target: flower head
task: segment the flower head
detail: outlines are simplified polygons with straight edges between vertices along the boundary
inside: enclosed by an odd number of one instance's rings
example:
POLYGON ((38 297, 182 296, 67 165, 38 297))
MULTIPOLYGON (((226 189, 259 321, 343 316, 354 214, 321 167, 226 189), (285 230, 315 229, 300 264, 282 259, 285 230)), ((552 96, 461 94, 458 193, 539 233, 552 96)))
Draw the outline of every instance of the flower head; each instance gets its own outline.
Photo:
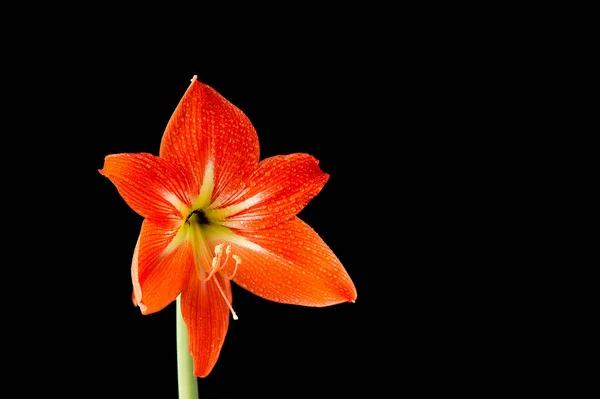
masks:
POLYGON ((199 82, 195 76, 169 121, 161 141, 159 157, 146 153, 128 153, 108 155, 100 173, 110 179, 128 205, 144 218, 132 259, 133 299, 144 315, 160 311, 181 295, 181 310, 189 335, 189 349, 194 361, 194 375, 203 377, 209 374, 217 360, 228 328, 230 312, 237 319, 232 303, 230 280, 261 297, 277 302, 318 307, 356 300, 357 294, 352 281, 337 257, 313 229, 296 216, 323 187, 330 176, 320 170, 315 157, 300 153, 272 157, 259 161, 259 145, 256 131, 246 115, 212 88, 199 82))

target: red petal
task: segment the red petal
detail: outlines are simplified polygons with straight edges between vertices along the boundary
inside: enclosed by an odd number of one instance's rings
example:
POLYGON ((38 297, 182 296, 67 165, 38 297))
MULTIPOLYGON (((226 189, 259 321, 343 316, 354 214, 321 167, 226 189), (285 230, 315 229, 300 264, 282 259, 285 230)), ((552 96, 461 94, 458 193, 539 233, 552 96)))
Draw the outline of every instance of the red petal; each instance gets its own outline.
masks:
POLYGON ((172 225, 182 220, 181 207, 191 205, 189 179, 173 163, 147 153, 129 154, 120 154, 110 155, 105 158, 104 168, 99 172, 111 180, 123 198, 132 209, 142 216, 164 225, 172 225))
POLYGON ((182 294, 181 307, 182 315, 188 329, 189 341, 189 349, 194 361, 194 374, 199 377, 205 377, 211 372, 219 356, 229 324, 229 309, 216 284, 217 282, 227 295, 231 297, 231 289, 230 282, 217 273, 208 282, 201 282, 194 273, 187 288, 182 294))
POLYGON ((150 314, 161 310, 174 301, 187 285, 193 260, 192 255, 192 248, 187 239, 177 236, 177 230, 167 230, 154 224, 146 219, 143 223, 134 254, 131 271, 135 298, 143 314, 150 314))
POLYGON ((195 178, 195 194, 198 194, 203 179, 205 167, 209 161, 213 164, 215 180, 213 198, 219 196, 225 186, 238 177, 256 168, 259 158, 259 144, 255 129, 245 114, 211 87, 197 81, 195 76, 191 84, 180 101, 169 121, 161 141, 160 156, 178 163, 183 168, 190 171, 195 178))
POLYGON ((229 207, 222 207, 226 204, 219 205, 222 210, 216 210, 215 214, 236 212, 219 223, 230 228, 255 230, 272 227, 295 217, 308 203, 315 196, 319 193, 329 178, 328 174, 322 172, 318 165, 318 160, 307 154, 296 153, 291 155, 270 157, 261 162, 258 170, 250 177, 243 195, 229 207))
MULTIPOLYGON (((249 245, 239 240, 231 240, 233 254, 237 254, 242 261, 233 280, 242 287, 261 297, 278 302, 318 307, 331 305, 347 301, 354 302, 357 297, 356 289, 350 277, 336 256, 312 228, 298 218, 294 218, 271 229, 255 231, 241 231, 237 233, 256 245, 249 245)), ((234 271, 227 269, 228 274, 234 271)))

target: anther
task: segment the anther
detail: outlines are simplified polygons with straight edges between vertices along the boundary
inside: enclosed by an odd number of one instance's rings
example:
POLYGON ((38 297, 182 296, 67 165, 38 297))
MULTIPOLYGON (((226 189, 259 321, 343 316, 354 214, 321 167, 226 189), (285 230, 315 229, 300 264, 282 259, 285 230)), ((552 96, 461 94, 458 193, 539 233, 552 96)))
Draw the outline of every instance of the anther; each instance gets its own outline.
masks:
POLYGON ((230 257, 235 261, 234 271, 231 275, 227 275, 227 273, 223 272, 224 277, 231 279, 235 276, 239 264, 241 264, 241 258, 237 255, 232 255, 232 250, 231 245, 227 245, 225 251, 226 255, 224 261, 222 258, 223 248, 224 244, 223 243, 215 245, 214 250, 215 255, 212 259, 211 265, 211 269, 208 275, 203 279, 200 280, 204 282, 207 281, 218 271, 224 270, 227 265, 229 261, 230 257))

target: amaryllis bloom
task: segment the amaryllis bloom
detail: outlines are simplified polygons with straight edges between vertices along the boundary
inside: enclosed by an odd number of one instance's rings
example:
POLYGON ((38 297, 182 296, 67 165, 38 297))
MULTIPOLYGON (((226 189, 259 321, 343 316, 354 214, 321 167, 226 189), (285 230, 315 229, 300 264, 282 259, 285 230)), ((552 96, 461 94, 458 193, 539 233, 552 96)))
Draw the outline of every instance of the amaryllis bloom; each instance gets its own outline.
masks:
POLYGON ((357 294, 354 284, 337 257, 313 229, 296 216, 323 187, 330 176, 320 170, 316 158, 302 153, 270 157, 259 162, 259 144, 256 131, 247 116, 212 88, 199 82, 195 76, 169 121, 163 136, 158 157, 148 153, 127 153, 108 155, 100 173, 110 179, 128 205, 144 218, 134 251, 131 269, 134 301, 145 315, 160 311, 180 296, 181 310, 189 335, 189 350, 193 358, 195 376, 207 377, 217 361, 229 325, 229 314, 237 318, 232 306, 231 281, 260 297, 282 303, 321 307, 356 300, 357 294))

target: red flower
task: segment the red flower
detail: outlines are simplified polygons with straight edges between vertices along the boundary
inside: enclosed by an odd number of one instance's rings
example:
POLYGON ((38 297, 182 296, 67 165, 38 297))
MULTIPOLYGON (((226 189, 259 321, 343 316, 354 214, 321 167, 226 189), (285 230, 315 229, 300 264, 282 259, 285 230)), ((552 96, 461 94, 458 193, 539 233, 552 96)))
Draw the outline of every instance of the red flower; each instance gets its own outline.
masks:
POLYGON ((163 135, 159 157, 146 153, 126 153, 107 156, 101 174, 110 179, 129 206, 144 218, 132 260, 133 297, 144 315, 160 311, 181 295, 181 309, 189 334, 189 349, 194 361, 194 375, 203 377, 209 374, 217 360, 228 328, 229 312, 233 313, 230 280, 259 296, 277 302, 318 307, 356 300, 357 294, 352 281, 336 256, 313 229, 295 215, 322 189, 329 176, 321 171, 315 158, 301 153, 268 158, 259 162, 259 144, 255 128, 244 114, 212 88, 197 81, 195 76, 172 116, 163 135))

